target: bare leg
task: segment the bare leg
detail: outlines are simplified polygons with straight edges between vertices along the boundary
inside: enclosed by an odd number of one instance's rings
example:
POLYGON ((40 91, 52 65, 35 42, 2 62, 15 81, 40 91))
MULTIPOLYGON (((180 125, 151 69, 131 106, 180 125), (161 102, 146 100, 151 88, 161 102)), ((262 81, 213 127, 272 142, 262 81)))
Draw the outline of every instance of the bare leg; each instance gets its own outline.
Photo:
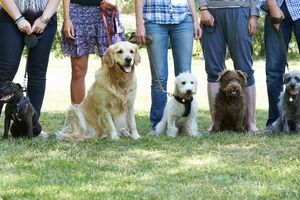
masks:
POLYGON ((219 83, 216 83, 208 82, 207 87, 208 98, 209 104, 209 109, 210 111, 212 124, 211 125, 208 129, 209 133, 211 131, 214 124, 214 107, 216 96, 218 92, 219 88, 219 83))
POLYGON ((249 131, 257 132, 258 130, 257 126, 256 125, 256 93, 256 89, 255 85, 251 85, 253 86, 250 86, 245 89, 246 101, 247 110, 248 116, 248 123, 249 131))
POLYGON ((85 77, 87 72, 88 66, 88 61, 89 55, 85 55, 79 58, 71 58, 72 75, 70 88, 71 94, 71 100, 72 104, 80 104, 83 100, 85 96, 85 77))

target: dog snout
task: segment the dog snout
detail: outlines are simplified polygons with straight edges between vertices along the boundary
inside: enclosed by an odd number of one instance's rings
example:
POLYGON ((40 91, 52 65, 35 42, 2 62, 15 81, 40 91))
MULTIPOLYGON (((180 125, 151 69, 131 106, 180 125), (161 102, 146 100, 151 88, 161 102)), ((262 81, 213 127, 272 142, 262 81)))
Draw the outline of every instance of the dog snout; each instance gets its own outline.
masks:
POLYGON ((191 93, 192 95, 192 90, 190 89, 189 88, 186 92, 186 94, 190 95, 191 93))
POLYGON ((293 88, 297 87, 296 86, 296 84, 294 83, 290 83, 290 87, 293 88))
POLYGON ((130 57, 126 57, 125 60, 126 64, 129 65, 131 64, 132 60, 132 58, 130 57))

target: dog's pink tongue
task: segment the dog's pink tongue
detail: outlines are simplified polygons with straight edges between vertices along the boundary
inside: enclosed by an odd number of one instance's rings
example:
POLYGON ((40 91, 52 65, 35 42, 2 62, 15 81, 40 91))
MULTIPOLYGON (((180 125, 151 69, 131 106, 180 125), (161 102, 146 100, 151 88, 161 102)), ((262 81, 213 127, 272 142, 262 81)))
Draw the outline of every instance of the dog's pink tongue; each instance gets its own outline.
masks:
POLYGON ((291 95, 297 95, 297 90, 295 89, 290 89, 289 91, 291 95))
POLYGON ((125 72, 130 73, 132 69, 131 66, 124 66, 123 68, 125 72))

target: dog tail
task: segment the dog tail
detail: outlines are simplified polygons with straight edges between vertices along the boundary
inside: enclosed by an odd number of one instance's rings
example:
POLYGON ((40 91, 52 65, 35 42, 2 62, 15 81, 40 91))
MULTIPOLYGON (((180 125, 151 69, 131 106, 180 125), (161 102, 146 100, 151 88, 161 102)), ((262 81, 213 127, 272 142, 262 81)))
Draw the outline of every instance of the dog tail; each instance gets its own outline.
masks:
POLYGON ((57 139, 63 141, 84 141, 90 139, 92 138, 88 136, 87 136, 77 133, 70 133, 72 134, 66 133, 62 130, 55 133, 57 139))
POLYGON ((153 132, 152 133, 153 135, 157 135, 166 134, 167 128, 167 123, 164 118, 156 125, 156 126, 153 132))

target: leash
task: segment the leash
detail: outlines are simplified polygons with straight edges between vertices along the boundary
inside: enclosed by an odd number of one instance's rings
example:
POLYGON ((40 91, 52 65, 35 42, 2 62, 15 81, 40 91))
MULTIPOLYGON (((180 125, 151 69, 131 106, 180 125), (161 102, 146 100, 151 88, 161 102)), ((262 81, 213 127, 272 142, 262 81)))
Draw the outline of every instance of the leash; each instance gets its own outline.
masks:
MULTIPOLYGON (((167 94, 170 97, 174 96, 174 94, 165 90, 162 85, 161 81, 160 81, 158 72, 155 61, 153 57, 153 55, 151 51, 150 45, 152 41, 152 37, 150 35, 146 35, 145 37, 146 43, 145 45, 148 52, 149 57, 152 64, 152 68, 156 77, 156 81, 157 81, 162 92, 167 94)), ((137 43, 135 36, 135 32, 132 32, 129 38, 129 41, 133 43, 137 43)))
MULTIPOLYGON (((282 49, 284 56, 285 62, 285 66, 287 69, 288 72, 289 70, 289 66, 287 60, 287 51, 285 50, 286 46, 286 45, 283 34, 282 30, 279 27, 279 30, 276 30, 275 27, 273 27, 277 33, 278 33, 282 48, 282 49)), ((263 3, 261 6, 262 11, 263 11, 270 16, 271 22, 274 26, 274 24, 279 24, 281 23, 283 19, 282 17, 278 18, 275 18, 270 15, 270 11, 268 6, 267 3, 263 3)))
POLYGON ((107 40, 108 41, 108 45, 110 45, 112 44, 111 39, 111 34, 113 34, 116 32, 113 30, 113 26, 115 26, 115 16, 118 10, 117 9, 115 6, 111 6, 110 9, 111 9, 111 13, 110 15, 107 11, 107 9, 104 5, 104 3, 101 3, 100 8, 100 10, 104 24, 107 40), (107 18, 107 17, 110 17, 110 25, 108 29, 107 18))
POLYGON ((287 67, 287 71, 289 71, 289 67, 287 59, 287 51, 285 50, 286 46, 286 44, 284 38, 283 33, 281 29, 277 30, 279 31, 275 30, 277 31, 281 42, 283 54, 284 54, 285 64, 286 69, 287 67))
POLYGON ((28 70, 28 58, 26 61, 25 71, 23 81, 23 93, 24 91, 26 95, 25 95, 27 98, 28 94, 27 89, 28 75, 27 68, 28 70))

